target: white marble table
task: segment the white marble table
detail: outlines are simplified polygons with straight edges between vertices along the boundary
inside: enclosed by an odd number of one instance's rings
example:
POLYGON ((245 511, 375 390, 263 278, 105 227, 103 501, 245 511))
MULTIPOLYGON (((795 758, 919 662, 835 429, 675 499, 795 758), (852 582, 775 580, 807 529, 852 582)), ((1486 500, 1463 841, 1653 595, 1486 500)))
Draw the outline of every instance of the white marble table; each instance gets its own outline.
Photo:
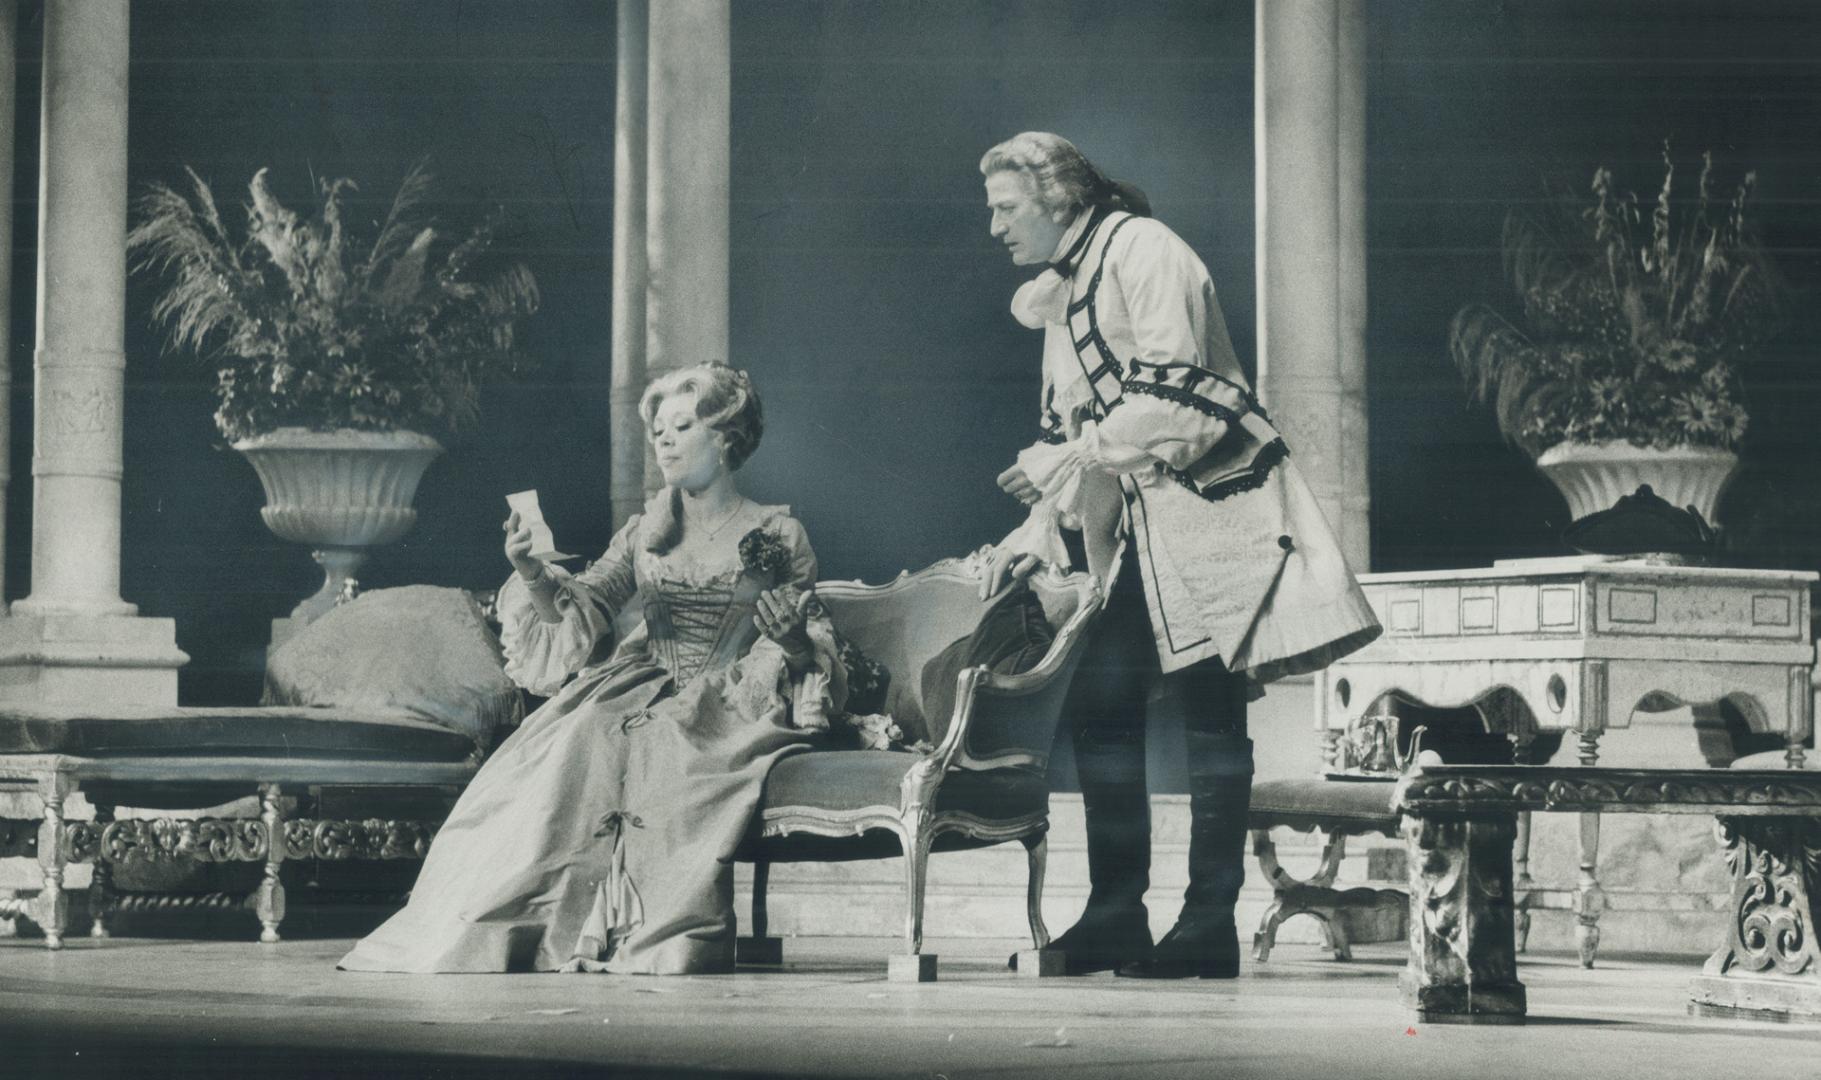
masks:
MULTIPOLYGON (((1378 641, 1328 668, 1319 678, 1315 720, 1327 762, 1334 766, 1343 729, 1388 693, 1425 706, 1452 707, 1481 704, 1500 691, 1500 708, 1486 710, 1489 722, 1515 738, 1520 754, 1541 732, 1575 733, 1581 765, 1595 766, 1603 733, 1629 727, 1634 714, 1690 706, 1710 764, 1730 764, 1721 703, 1737 712, 1751 732, 1781 735, 1789 767, 1800 768, 1813 721, 1809 589, 1817 573, 1686 566, 1660 561, 1572 557, 1499 562, 1489 568, 1363 575, 1360 580, 1386 631, 1378 641)), ((1598 920, 1606 902, 1596 875, 1600 817, 1581 815, 1580 872, 1574 903, 1581 962, 1591 967, 1599 942, 1598 920)), ((1528 888, 1528 815, 1519 822, 1516 886, 1522 892, 1528 888)), ((1520 900, 1518 930, 1521 941, 1529 920, 1520 900)))

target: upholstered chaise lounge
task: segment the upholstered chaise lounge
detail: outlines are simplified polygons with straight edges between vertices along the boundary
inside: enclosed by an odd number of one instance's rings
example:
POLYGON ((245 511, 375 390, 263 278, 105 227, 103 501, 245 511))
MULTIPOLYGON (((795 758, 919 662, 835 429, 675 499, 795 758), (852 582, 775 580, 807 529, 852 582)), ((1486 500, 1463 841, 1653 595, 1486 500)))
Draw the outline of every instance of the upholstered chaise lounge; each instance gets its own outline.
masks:
POLYGON ((889 712, 912 736, 926 726, 931 748, 922 751, 832 750, 784 758, 772 771, 754 829, 739 857, 755 864, 751 934, 739 942, 742 963, 778 963, 780 941, 766 936, 767 867, 774 862, 868 859, 903 856, 905 870, 904 955, 889 958, 892 978, 925 982, 936 977, 936 956, 922 952, 922 913, 926 863, 931 852, 958 850, 1017 840, 1028 850, 1028 917, 1035 950, 1049 943, 1040 910, 1048 823, 1047 762, 1065 694, 1098 601, 1098 588, 1089 576, 1043 573, 1030 580, 1051 640, 1038 657, 1022 657, 984 640, 989 606, 978 599, 982 557, 948 561, 880 586, 826 581, 816 587, 841 635, 890 672, 889 712))

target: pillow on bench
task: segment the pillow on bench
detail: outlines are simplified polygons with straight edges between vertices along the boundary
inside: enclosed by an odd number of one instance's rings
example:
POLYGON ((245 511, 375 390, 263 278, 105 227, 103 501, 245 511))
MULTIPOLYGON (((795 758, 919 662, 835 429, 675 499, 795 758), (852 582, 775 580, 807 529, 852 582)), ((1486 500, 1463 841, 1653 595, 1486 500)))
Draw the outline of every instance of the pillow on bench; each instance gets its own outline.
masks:
POLYGON ((373 590, 330 610, 275 650, 268 660, 264 696, 265 704, 401 710, 465 735, 482 748, 491 748, 499 729, 521 719, 522 701, 517 688, 504 674, 502 649, 474 599, 463 589, 424 586, 373 590))

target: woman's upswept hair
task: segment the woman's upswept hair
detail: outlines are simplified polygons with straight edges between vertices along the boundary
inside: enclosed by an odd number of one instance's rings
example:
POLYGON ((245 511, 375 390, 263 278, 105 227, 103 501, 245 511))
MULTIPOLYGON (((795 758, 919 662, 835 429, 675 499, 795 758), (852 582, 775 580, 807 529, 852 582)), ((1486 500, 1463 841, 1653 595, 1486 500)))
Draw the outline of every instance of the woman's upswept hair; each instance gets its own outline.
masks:
POLYGON ((757 448, 763 433, 763 419, 761 402, 747 374, 722 364, 709 363, 675 370, 652 381, 642 395, 639 405, 639 414, 648 431, 660 404, 669 396, 686 393, 696 395, 696 415, 726 440, 727 463, 730 470, 737 470, 757 448))
POLYGON ((1097 205, 1149 217, 1151 204, 1137 186, 1111 179, 1081 153, 1069 140, 1049 132, 1022 132, 992 147, 981 159, 980 170, 986 177, 1002 171, 1020 173, 1031 178, 1039 205, 1048 213, 1073 212, 1097 205))

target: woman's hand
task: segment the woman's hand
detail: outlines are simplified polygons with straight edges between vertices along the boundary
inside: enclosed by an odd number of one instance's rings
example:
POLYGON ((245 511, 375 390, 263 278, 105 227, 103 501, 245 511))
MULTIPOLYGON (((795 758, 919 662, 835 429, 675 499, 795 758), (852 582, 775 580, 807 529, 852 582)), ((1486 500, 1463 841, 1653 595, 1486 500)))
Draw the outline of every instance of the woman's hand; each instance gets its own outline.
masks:
POLYGON ((1014 464, 997 477, 997 482, 1000 488, 1027 506, 1036 504, 1041 501, 1041 493, 1020 465, 1014 464))
POLYGON ((778 643, 794 666, 809 659, 814 652, 807 634, 807 609, 814 594, 791 585, 784 586, 761 593, 756 602, 755 623, 765 636, 778 643))
POLYGON ((503 526, 506 533, 504 550, 507 557, 523 580, 528 582, 535 581, 543 572, 543 562, 532 556, 533 536, 530 527, 522 523, 518 511, 513 509, 503 526))

